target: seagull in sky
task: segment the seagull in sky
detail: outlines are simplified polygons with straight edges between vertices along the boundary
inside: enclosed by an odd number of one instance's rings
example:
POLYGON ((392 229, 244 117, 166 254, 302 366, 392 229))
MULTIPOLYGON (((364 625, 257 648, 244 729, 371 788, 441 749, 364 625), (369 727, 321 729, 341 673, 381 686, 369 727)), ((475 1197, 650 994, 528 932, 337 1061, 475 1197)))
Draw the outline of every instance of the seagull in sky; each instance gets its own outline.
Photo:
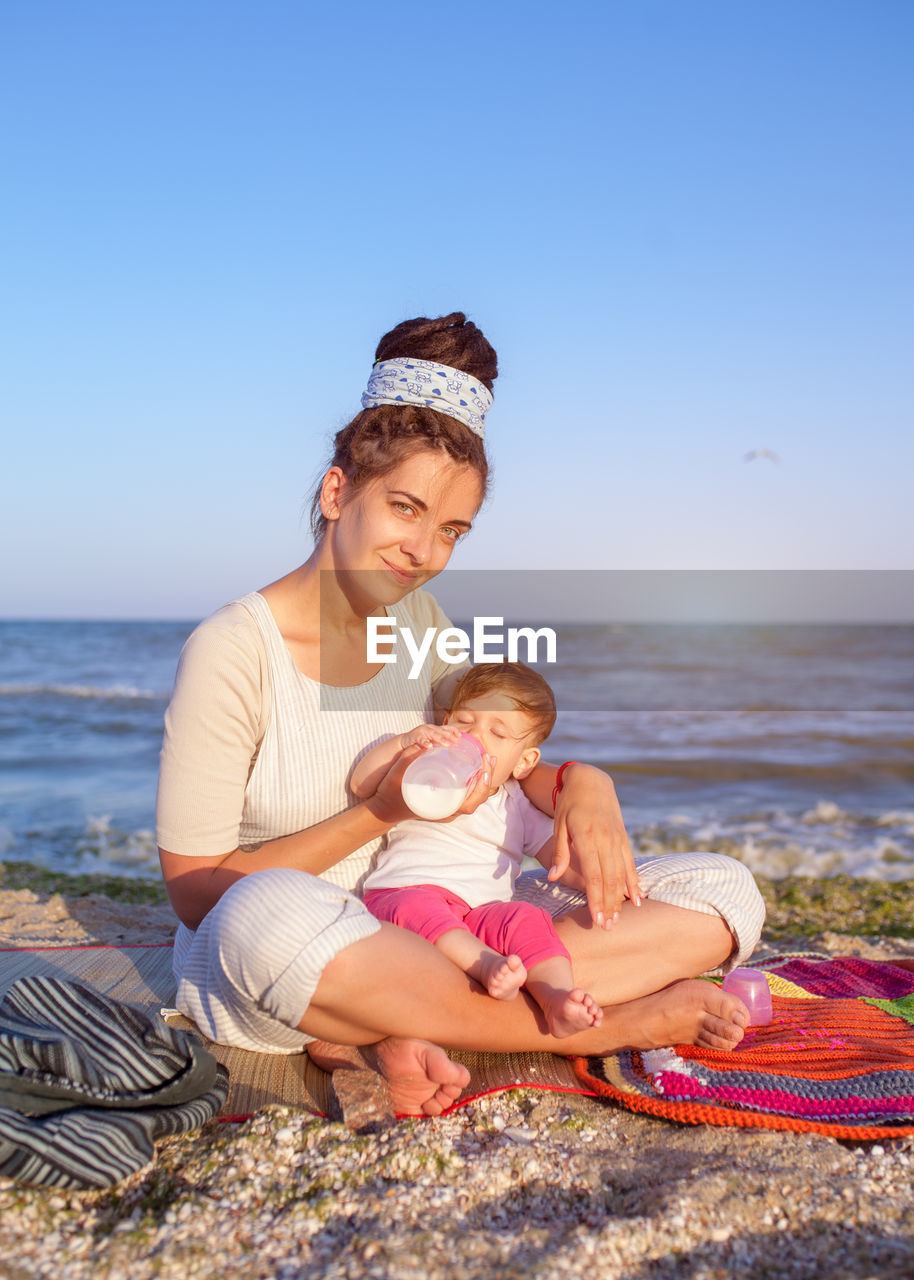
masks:
POLYGON ((768 459, 777 464, 780 460, 777 454, 772 450, 765 448, 760 448, 749 451, 743 457, 743 462, 750 462, 757 459, 768 459))

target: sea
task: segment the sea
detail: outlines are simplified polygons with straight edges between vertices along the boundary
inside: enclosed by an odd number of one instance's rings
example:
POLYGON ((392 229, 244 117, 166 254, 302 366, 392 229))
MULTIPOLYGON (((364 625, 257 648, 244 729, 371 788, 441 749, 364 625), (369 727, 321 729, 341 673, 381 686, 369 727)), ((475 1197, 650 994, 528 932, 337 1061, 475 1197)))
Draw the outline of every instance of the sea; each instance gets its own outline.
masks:
MULTIPOLYGON (((652 853, 693 848, 732 853, 764 877, 847 875, 892 882, 914 878, 914 626, 589 625, 557 627, 557 663, 539 667, 555 688, 560 716, 543 753, 549 761, 585 760, 607 769, 613 776, 634 849, 652 853)), ((170 621, 0 621, 0 856, 72 873, 95 872, 148 879, 159 873, 153 828, 156 778, 163 722, 180 649, 195 623, 170 621)))

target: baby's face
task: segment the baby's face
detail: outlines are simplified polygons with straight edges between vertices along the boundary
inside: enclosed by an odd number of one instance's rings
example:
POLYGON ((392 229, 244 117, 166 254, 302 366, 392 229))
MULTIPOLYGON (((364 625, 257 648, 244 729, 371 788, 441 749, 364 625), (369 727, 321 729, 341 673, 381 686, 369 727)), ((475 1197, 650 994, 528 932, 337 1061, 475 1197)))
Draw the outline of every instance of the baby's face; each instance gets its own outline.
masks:
POLYGON ((539 753, 531 741, 533 719, 529 713, 519 710, 510 697, 496 693, 490 693, 462 704, 451 711, 446 719, 448 724, 477 738, 488 754, 494 757, 496 762, 492 772, 491 787, 493 792, 510 778, 524 776, 539 758, 539 753))

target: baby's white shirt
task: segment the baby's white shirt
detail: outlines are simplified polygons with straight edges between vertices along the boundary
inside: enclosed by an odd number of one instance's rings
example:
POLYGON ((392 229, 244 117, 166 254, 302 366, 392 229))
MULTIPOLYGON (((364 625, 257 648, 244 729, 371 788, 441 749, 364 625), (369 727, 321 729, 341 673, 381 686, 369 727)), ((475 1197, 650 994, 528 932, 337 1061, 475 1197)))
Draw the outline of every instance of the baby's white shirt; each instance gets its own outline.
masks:
POLYGON ((449 822, 407 820, 391 829, 363 886, 364 890, 434 884, 450 890, 474 908, 488 901, 510 901, 524 855, 534 857, 553 833, 554 820, 540 812, 524 794, 518 782, 512 778, 471 814, 461 814, 449 822))

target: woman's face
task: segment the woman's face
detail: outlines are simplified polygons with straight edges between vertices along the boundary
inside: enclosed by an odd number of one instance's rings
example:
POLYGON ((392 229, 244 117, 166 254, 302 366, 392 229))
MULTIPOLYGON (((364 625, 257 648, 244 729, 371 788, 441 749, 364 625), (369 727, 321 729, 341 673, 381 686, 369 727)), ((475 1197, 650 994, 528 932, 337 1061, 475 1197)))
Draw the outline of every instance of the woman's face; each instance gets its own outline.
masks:
POLYGON ((363 586, 381 604, 392 603, 437 575, 445 567, 458 540, 469 530, 482 497, 480 477, 470 466, 455 462, 439 451, 424 450, 409 457, 385 475, 353 491, 348 488, 342 473, 327 475, 336 494, 323 512, 329 517, 335 568, 358 573, 363 586))

